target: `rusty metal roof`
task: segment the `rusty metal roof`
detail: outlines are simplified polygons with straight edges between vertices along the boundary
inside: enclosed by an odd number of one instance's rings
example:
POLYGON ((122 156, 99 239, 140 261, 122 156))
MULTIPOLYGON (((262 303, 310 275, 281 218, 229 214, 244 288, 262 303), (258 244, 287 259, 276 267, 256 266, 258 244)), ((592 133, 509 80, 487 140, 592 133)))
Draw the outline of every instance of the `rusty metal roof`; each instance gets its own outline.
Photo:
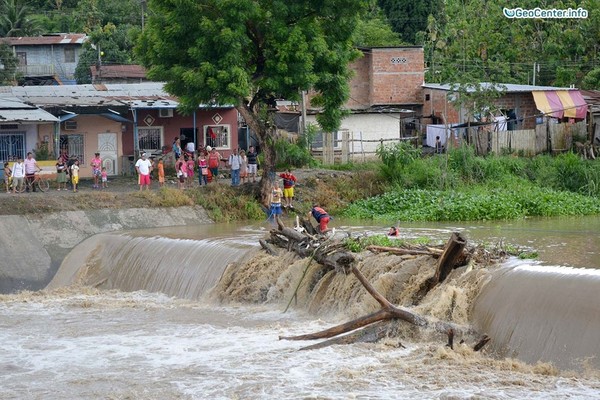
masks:
MULTIPOLYGON (((146 70, 140 65, 102 65, 100 68, 100 74, 103 79, 112 78, 139 78, 141 79, 146 78, 146 70)), ((93 79, 98 76, 98 68, 94 65, 90 67, 93 79)))
POLYGON ((85 34, 72 34, 63 33, 59 34, 54 34, 30 37, 11 37, 3 38, 2 40, 12 46, 29 46, 52 45, 82 44, 88 40, 88 36, 85 34))

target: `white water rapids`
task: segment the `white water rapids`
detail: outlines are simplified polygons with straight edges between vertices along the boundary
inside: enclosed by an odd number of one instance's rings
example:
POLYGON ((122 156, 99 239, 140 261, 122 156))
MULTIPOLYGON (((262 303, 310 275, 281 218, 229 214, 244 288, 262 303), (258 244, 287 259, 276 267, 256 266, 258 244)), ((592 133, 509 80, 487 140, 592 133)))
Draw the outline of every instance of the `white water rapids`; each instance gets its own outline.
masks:
MULTIPOLYGON (((444 346, 446 337, 435 337, 430 341, 413 341, 410 336, 388 339, 378 344, 356 344, 304 351, 298 349, 313 342, 280 341, 277 337, 304 334, 327 328, 347 320, 345 314, 316 318, 299 309, 283 314, 284 304, 232 304, 225 306, 207 298, 183 298, 131 288, 129 293, 116 289, 121 272, 106 274, 106 265, 120 257, 133 264, 142 281, 151 282, 144 269, 145 262, 139 260, 130 248, 143 245, 167 255, 158 247, 173 239, 172 245, 187 249, 196 234, 187 227, 185 232, 173 230, 169 233, 137 233, 134 240, 123 243, 123 254, 117 254, 112 239, 101 242, 111 244, 104 250, 92 240, 79 249, 95 244, 87 259, 79 258, 90 269, 96 268, 109 289, 59 285, 43 291, 0 296, 0 399, 310 399, 583 399, 600 399, 600 373, 585 359, 580 360, 578 371, 560 370, 545 362, 528 364, 511 358, 495 358, 487 354, 475 353, 467 346, 457 345, 453 351, 444 346), (110 254, 112 258, 97 265, 97 254, 110 254)), ((197 240, 202 247, 195 259, 219 260, 234 256, 240 245, 253 246, 253 229, 235 229, 238 241, 226 235, 197 240), (228 250, 227 243, 237 243, 228 250)), ((170 264, 171 257, 161 271, 162 276, 189 276, 195 262, 170 264)), ((423 229, 407 230, 402 235, 423 236, 423 229)), ((447 230, 435 230, 440 238, 447 237, 447 230)), ((126 276, 124 284, 135 281, 135 276, 126 276)), ((590 309, 590 316, 598 315, 598 309, 590 309)), ((219 276, 220 272, 211 270, 209 275, 219 276)), ((75 251, 70 262, 76 262, 75 251)), ((158 268, 152 262, 148 269, 158 268)))

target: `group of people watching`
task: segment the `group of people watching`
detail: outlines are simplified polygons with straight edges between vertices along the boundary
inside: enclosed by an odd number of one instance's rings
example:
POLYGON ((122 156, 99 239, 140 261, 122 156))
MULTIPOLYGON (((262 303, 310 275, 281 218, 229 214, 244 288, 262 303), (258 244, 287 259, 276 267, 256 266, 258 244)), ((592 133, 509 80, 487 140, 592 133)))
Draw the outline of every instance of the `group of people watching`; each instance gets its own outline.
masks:
MULTIPOLYGON (((222 162, 225 162, 229 168, 231 175, 231 186, 237 186, 246 182, 256 182, 258 166, 258 155, 254 146, 250 146, 247 153, 244 149, 235 150, 230 154, 228 158, 223 158, 216 148, 210 146, 202 147, 195 151, 193 143, 188 143, 184 151, 182 150, 179 138, 175 138, 172 149, 175 159, 175 170, 177 178, 178 186, 181 189, 192 186, 194 182, 194 175, 198 174, 198 185, 207 185, 209 181, 217 181, 219 178, 219 169, 222 162)), ((159 184, 164 183, 164 166, 162 176, 160 168, 158 173, 159 184)), ((159 165, 163 162, 161 158, 159 165)))

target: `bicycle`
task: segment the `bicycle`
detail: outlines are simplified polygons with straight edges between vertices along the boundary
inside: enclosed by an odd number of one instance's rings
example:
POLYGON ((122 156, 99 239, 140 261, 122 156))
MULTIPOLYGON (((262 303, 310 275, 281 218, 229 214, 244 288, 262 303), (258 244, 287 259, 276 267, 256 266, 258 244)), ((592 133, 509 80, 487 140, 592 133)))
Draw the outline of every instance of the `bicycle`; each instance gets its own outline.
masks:
POLYGON ((38 173, 35 173, 33 181, 29 181, 25 178, 23 179, 23 183, 20 187, 16 187, 15 190, 20 193, 21 193, 27 190, 29 191, 33 191, 34 187, 38 189, 42 192, 48 191, 50 187, 49 181, 38 173))

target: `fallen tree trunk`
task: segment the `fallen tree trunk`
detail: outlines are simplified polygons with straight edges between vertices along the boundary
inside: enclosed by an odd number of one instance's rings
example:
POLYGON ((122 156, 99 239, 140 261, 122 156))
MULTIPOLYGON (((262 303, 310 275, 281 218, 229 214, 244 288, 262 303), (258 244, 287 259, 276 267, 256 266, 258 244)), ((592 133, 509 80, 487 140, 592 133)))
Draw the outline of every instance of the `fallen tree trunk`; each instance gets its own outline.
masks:
MULTIPOLYGON (((367 326, 379 322, 397 320, 405 321, 415 326, 423 328, 429 328, 445 334, 452 331, 452 340, 455 331, 468 331, 453 324, 431 320, 407 309, 395 306, 376 290, 360 271, 355 267, 356 259, 352 253, 345 250, 345 246, 338 242, 328 243, 330 239, 316 238, 285 227, 279 221, 279 230, 271 232, 271 242, 296 253, 302 257, 310 256, 319 263, 340 273, 348 274, 353 273, 367 291, 380 305, 381 310, 319 332, 294 336, 281 336, 279 340, 304 340, 329 339, 367 326)), ((460 234, 454 233, 446 246, 444 252, 440 255, 428 250, 416 250, 410 255, 423 254, 440 257, 435 275, 430 279, 432 286, 444 280, 457 261, 467 242, 460 234)), ((360 338, 368 337, 355 332, 349 335, 304 348, 309 349, 318 348, 332 344, 353 343, 360 338)), ((381 334, 371 334, 367 336, 375 341, 381 334)))
POLYGON ((366 251, 367 250, 374 252, 386 252, 391 254, 402 255, 428 255, 437 258, 444 252, 441 250, 435 252, 431 249, 425 250, 421 250, 398 248, 381 246, 371 245, 366 247, 366 251))
POLYGON ((444 281, 450 272, 456 267, 464 263, 466 259, 464 254, 464 250, 466 245, 466 239, 459 232, 453 232, 446 245, 443 252, 438 261, 435 274, 423 283, 413 299, 413 304, 418 304, 435 286, 444 281))

